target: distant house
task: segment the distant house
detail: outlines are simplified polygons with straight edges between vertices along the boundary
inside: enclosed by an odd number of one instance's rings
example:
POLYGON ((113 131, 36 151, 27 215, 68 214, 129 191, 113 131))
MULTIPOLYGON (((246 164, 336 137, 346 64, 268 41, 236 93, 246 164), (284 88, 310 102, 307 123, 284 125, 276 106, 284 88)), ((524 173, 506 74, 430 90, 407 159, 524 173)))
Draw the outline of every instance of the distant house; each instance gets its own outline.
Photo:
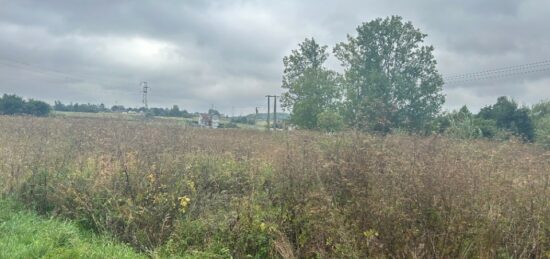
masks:
POLYGON ((200 114, 198 122, 198 125, 202 127, 214 128, 218 128, 219 126, 219 116, 215 115, 205 114, 200 114))

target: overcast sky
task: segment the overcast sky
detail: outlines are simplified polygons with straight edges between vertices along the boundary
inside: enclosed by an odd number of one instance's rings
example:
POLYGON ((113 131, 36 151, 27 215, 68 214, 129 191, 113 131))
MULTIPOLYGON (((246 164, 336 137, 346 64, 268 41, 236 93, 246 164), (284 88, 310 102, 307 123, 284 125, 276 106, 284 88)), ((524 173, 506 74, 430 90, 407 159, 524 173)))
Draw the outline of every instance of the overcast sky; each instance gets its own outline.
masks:
MULTIPOLYGON (((25 97, 53 101, 115 104, 141 106, 140 81, 148 81, 151 88, 149 96, 150 106, 168 107, 175 104, 190 111, 204 111, 212 105, 228 114, 234 109, 235 115, 252 113, 255 106, 265 106, 265 94, 281 94, 282 59, 306 37, 313 37, 331 48, 337 43, 345 40, 347 34, 355 35, 355 28, 363 22, 391 15, 401 15, 428 35, 426 43, 434 46, 439 70, 444 76, 481 71, 542 61, 550 59, 550 0, 465 0, 459 1, 423 0, 367 1, 337 0, 263 1, 258 0, 212 1, 195 0, 179 1, 122 1, 100 0, 88 1, 0 0, 0 92, 17 94, 25 97)), ((474 110, 495 102, 497 96, 506 95, 512 97, 522 104, 529 105, 550 97, 550 71, 500 80, 478 81, 444 86, 447 101, 444 109, 452 109, 466 104, 474 110)), ((338 61, 332 57, 328 66, 338 68, 338 61)))

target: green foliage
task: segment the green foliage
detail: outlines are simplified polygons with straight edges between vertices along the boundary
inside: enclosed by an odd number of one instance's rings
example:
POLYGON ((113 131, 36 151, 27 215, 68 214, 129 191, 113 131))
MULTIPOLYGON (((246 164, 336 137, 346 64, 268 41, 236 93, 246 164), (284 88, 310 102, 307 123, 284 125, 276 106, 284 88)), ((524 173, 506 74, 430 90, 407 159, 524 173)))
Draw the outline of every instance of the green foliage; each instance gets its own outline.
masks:
MULTIPOLYGON (((256 120, 257 120, 255 115, 249 115, 247 116, 243 116, 233 117, 229 120, 233 123, 249 124, 252 125, 256 124, 256 120)), ((279 121, 279 114, 276 115, 278 115, 277 118, 279 121)))
POLYGON ((348 36, 348 41, 340 43, 333 49, 337 57, 343 64, 345 68, 345 75, 346 97, 345 104, 347 121, 354 126, 381 132, 388 132, 396 127, 414 131, 424 130, 426 124, 430 123, 439 112, 444 100, 442 92, 443 79, 436 69, 436 62, 432 53, 434 49, 432 46, 422 46, 423 40, 428 35, 422 33, 409 22, 403 22, 401 17, 393 16, 383 19, 377 19, 363 24, 357 28, 357 36, 348 36))
POLYGON ((510 134, 506 131, 498 127, 495 121, 494 120, 479 118, 481 117, 478 117, 474 118, 474 124, 481 132, 481 137, 489 139, 498 140, 506 140, 510 139, 510 134))
POLYGON ((55 101, 53 108, 56 111, 70 112, 93 113, 118 112, 132 112, 136 113, 143 112, 146 116, 151 117, 155 116, 170 117, 179 117, 190 118, 194 116, 186 110, 181 110, 176 104, 171 108, 166 108, 152 107, 146 110, 144 107, 138 108, 127 108, 121 105, 115 105, 110 108, 106 108, 104 104, 89 104, 91 103, 84 104, 74 103, 64 104, 60 101, 55 101))
POLYGON ((328 109, 334 108, 340 96, 340 92, 338 86, 338 75, 334 72, 322 67, 329 54, 326 52, 327 46, 321 46, 313 39, 306 39, 303 43, 299 44, 299 48, 283 59, 285 68, 283 78, 283 88, 288 90, 283 95, 281 99, 283 107, 291 110, 291 122, 298 126, 303 128, 314 129, 318 127, 317 122, 317 115, 328 109))
POLYGON ((535 142, 540 145, 550 150, 550 101, 541 101, 541 102, 533 106, 531 110, 531 117, 533 121, 535 128, 535 142))
POLYGON ((531 110, 531 117, 535 118, 536 119, 545 117, 550 116, 550 100, 545 100, 547 101, 542 101, 534 105, 531 110))
POLYGON ((25 109, 25 102, 21 97, 14 95, 10 95, 4 94, 2 98, 0 98, 0 114, 10 115, 19 114, 23 114, 23 113, 25 109))
MULTIPOLYGON (((497 140, 507 140, 514 136, 519 137, 528 142, 535 140, 535 129, 536 123, 532 119, 543 118, 544 110, 540 105, 535 113, 526 107, 518 108, 517 103, 506 97, 499 97, 496 104, 482 108, 477 115, 473 115, 465 106, 459 111, 443 115, 438 119, 439 129, 438 131, 452 137, 467 139, 485 138, 497 140)), ((544 134, 545 130, 536 128, 539 134, 544 134)), ((542 121, 540 125, 545 124, 542 121)), ((545 139, 543 137, 538 139, 545 139)))
POLYGON ((472 139, 485 138, 497 140, 505 140, 510 139, 511 135, 504 129, 498 127, 496 120, 486 118, 479 115, 475 115, 470 112, 466 106, 464 106, 458 111, 452 111, 454 112, 444 114, 438 118, 438 132, 450 137, 462 139, 472 139))
POLYGON ((81 231, 74 224, 59 221, 54 219, 43 219, 29 212, 24 211, 11 201, 5 200, 0 200, 0 244, 0 258, 116 258, 146 258, 145 256, 137 254, 129 247, 116 243, 112 239, 105 237, 97 236, 81 231))
POLYGON ((171 117, 181 117, 183 116, 183 112, 181 111, 180 110, 178 106, 176 105, 174 105, 170 110, 168 114, 171 117))
POLYGON ((323 111, 317 115, 317 123, 320 130, 327 132, 336 132, 342 130, 344 126, 344 122, 342 117, 339 113, 332 111, 323 111))
POLYGON ((35 116, 44 117, 49 115, 52 109, 50 105, 42 101, 39 101, 31 99, 29 100, 28 100, 25 106, 25 113, 28 114, 35 116))
POLYGON ((79 104, 80 103, 74 103, 64 104, 60 101, 55 101, 54 104, 53 108, 55 111, 76 112, 96 113, 103 112, 107 112, 111 109, 107 109, 104 104, 98 104, 100 105, 87 103, 87 104, 83 103, 79 104))
MULTIPOLYGON (((113 106, 112 106, 110 110, 113 112, 125 112, 126 110, 126 108, 124 106, 120 105, 115 105, 113 106)), ((56 109, 57 111, 57 108, 56 109)))
POLYGON ((535 141, 537 144, 542 146, 548 149, 550 149, 550 116, 540 118, 536 120, 535 125, 535 141))
POLYGON ((472 117, 466 117, 462 119, 451 119, 448 128, 444 131, 445 135, 456 138, 467 139, 474 139, 478 138, 483 137, 483 130, 477 125, 476 120, 472 117))
POLYGON ((4 94, 0 99, 0 114, 9 115, 19 115, 24 114, 43 117, 48 116, 51 111, 51 106, 43 101, 39 101, 31 99, 27 101, 20 97, 15 95, 10 95, 4 94))
POLYGON ((208 114, 212 116, 214 115, 219 116, 221 115, 220 112, 214 109, 209 109, 208 112, 208 114))
POLYGON ((533 141, 535 136, 533 122, 529 116, 530 112, 529 108, 525 107, 519 108, 516 102, 506 97, 503 96, 498 98, 496 104, 485 107, 481 109, 478 115, 480 119, 495 121, 496 125, 499 129, 505 130, 513 133, 513 134, 522 138, 526 141, 533 141))

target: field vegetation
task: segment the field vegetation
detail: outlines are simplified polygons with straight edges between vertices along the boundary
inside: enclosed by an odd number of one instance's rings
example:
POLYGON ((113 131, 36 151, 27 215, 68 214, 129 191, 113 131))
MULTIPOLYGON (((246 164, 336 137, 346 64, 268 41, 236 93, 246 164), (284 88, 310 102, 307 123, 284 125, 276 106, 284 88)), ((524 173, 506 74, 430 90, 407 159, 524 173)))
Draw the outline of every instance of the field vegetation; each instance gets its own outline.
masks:
POLYGON ((118 244, 110 238, 94 235, 80 229, 72 223, 65 222, 55 219, 44 219, 31 212, 27 211, 16 203, 9 200, 0 200, 0 242, 0 258, 22 259, 33 258, 65 258, 69 259, 82 258, 147 258, 146 256, 138 254, 131 248, 127 246, 118 244))
POLYGON ((426 137, 402 134, 382 135, 354 132, 323 134, 309 131, 275 132, 225 129, 215 130, 192 128, 170 120, 123 120, 115 118, 92 118, 58 117, 50 118, 1 116, 0 124, 0 191, 4 198, 16 200, 44 216, 70 220, 81 228, 97 233, 110 235, 151 257, 214 258, 458 258, 541 258, 550 256, 550 153, 536 146, 511 138, 502 142, 456 139, 434 135, 426 137))

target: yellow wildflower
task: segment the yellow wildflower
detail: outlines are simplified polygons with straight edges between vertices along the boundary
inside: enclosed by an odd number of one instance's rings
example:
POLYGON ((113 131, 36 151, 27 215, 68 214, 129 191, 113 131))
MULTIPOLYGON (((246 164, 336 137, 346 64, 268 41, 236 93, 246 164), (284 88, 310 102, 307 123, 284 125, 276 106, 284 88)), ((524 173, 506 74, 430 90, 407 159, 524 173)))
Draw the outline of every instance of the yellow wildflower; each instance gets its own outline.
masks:
POLYGON ((189 206, 191 199, 186 196, 183 196, 178 198, 180 205, 180 211, 183 213, 185 213, 188 206, 189 206))
POLYGON ((259 227, 260 227, 260 229, 262 232, 265 231, 266 227, 266 224, 262 222, 259 227))

